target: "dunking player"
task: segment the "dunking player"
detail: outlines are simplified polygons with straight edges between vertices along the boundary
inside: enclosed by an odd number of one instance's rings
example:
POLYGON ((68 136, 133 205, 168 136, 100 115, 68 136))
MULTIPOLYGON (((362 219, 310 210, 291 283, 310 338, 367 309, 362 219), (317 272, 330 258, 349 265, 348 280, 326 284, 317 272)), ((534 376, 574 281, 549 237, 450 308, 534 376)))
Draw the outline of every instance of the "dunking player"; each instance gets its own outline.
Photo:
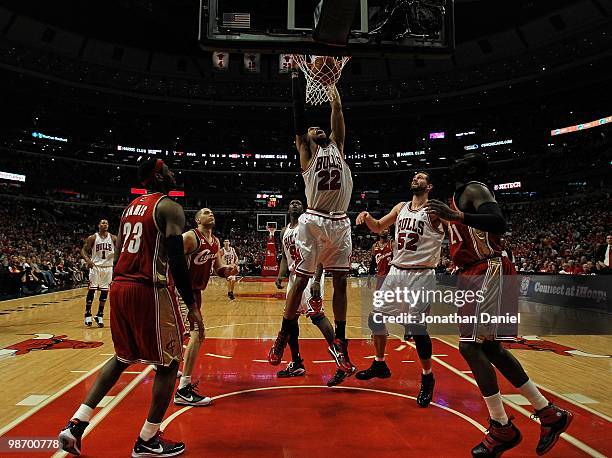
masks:
MULTIPOLYGON (((429 175, 425 172, 417 172, 411 181, 412 200, 408 202, 400 202, 386 215, 379 220, 375 219, 367 212, 363 212, 358 215, 356 224, 365 224, 374 232, 380 233, 395 223, 396 229, 395 234, 396 252, 391 261, 391 267, 380 288, 381 291, 393 291, 406 288, 411 291, 432 291, 436 288, 435 269, 439 261, 441 246, 444 235, 442 224, 439 218, 433 215, 428 215, 425 209, 432 186, 429 175)), ((379 307, 374 307, 368 319, 369 326, 372 331, 376 355, 371 367, 356 374, 358 380, 369 380, 376 377, 389 378, 391 373, 385 361, 385 352, 388 332, 382 316, 398 316, 403 313, 414 316, 414 322, 405 326, 405 340, 413 338, 422 367, 421 384, 416 403, 421 407, 427 407, 432 400, 435 381, 432 371, 432 343, 425 324, 421 324, 423 314, 429 312, 430 304, 424 299, 413 302, 398 302, 386 303, 379 307)))
POLYGON ((137 198, 123 211, 114 259, 115 265, 113 283, 110 291, 111 307, 111 331, 116 354, 104 366, 85 400, 58 436, 63 450, 76 455, 80 454, 82 436, 98 404, 115 384, 124 370, 132 363, 139 362, 157 365, 150 408, 145 422, 133 448, 132 457, 173 456, 180 454, 185 450, 185 444, 163 438, 158 430, 171 399, 179 363, 182 356, 182 340, 183 328, 177 304, 172 299, 167 287, 168 267, 189 310, 188 314, 191 330, 197 325, 200 340, 205 333, 200 312, 195 304, 184 254, 182 235, 185 219, 182 207, 167 197, 167 193, 176 183, 173 174, 161 159, 147 158, 138 165, 138 178, 142 185, 155 192, 137 198))
POLYGON ((88 292, 86 298, 85 325, 92 326, 92 317, 91 310, 96 290, 100 290, 98 311, 95 317, 96 324, 100 327, 104 327, 103 316, 104 308, 107 298, 110 285, 112 279, 114 252, 117 237, 108 232, 109 222, 105 219, 101 219, 98 225, 99 231, 87 237, 81 250, 81 254, 89 269, 89 277, 88 292))
MULTIPOLYGON (((223 243, 224 246, 221 249, 221 255, 226 265, 237 265, 238 257, 235 248, 230 245, 230 241, 226 239, 223 243)), ((234 300, 235 298, 234 293, 234 289, 237 278, 236 279, 237 271, 236 274, 229 275, 227 278, 228 293, 227 294, 229 299, 234 300)))
POLYGON ((350 258, 352 249, 350 221, 346 213, 351 197, 353 182, 350 169, 344 160, 343 151, 345 128, 340 97, 334 86, 334 96, 331 102, 331 134, 329 139, 321 127, 305 127, 304 100, 297 71, 292 74, 292 86, 296 140, 305 186, 308 209, 300 216, 296 243, 299 259, 295 267, 296 276, 294 286, 288 291, 281 329, 268 355, 269 362, 274 366, 280 363, 287 341, 298 334, 298 310, 304 290, 319 264, 333 274, 333 308, 336 327, 334 343, 327 348, 338 366, 336 376, 343 378, 354 373, 356 369, 349 360, 345 335, 347 303, 347 277, 350 267, 350 258))
POLYGON ((505 451, 514 447, 523 439, 520 432, 505 412, 494 367, 531 403, 541 424, 540 438, 536 448, 536 454, 541 455, 549 451, 572 421, 572 413, 556 406, 548 401, 529 378, 521 365, 508 350, 503 347, 500 340, 513 340, 517 331, 516 324, 501 326, 482 323, 479 317, 480 312, 503 316, 506 312, 516 317, 518 310, 518 290, 514 288, 516 271, 507 257, 502 256, 500 236, 506 229, 506 222, 493 195, 487 186, 479 181, 487 177, 488 165, 486 158, 480 154, 468 153, 453 168, 456 185, 451 207, 437 200, 429 200, 427 211, 449 221, 450 245, 451 258, 460 270, 458 288, 484 291, 484 300, 479 303, 466 304, 458 310, 461 316, 475 316, 479 323, 460 326, 460 352, 468 363, 488 408, 490 419, 488 433, 482 442, 472 449, 472 457, 498 457, 505 451))
MULTIPOLYGON (((195 305, 201 312, 202 293, 207 287, 212 269, 221 277, 226 277, 236 274, 238 270, 235 264, 225 266, 220 251, 220 241, 211 233, 215 223, 214 213, 208 208, 203 208, 196 213, 195 220, 198 228, 183 233, 184 250, 187 257, 190 278, 195 300, 195 305)), ((200 395, 197 391, 197 382, 192 384, 192 374, 202 341, 197 332, 192 331, 184 356, 184 362, 183 373, 180 379, 179 387, 174 396, 174 403, 179 405, 204 406, 211 404, 211 398, 200 395)))
MULTIPOLYGON (((333 328, 331 323, 324 313, 322 300, 324 292, 323 266, 319 263, 314 277, 309 279, 308 283, 302 295, 298 310, 298 315, 305 315, 311 318, 313 324, 319 328, 330 346, 332 345, 335 337, 333 328)), ((287 291, 291 290, 296 278, 295 267, 299 259, 296 244, 296 238, 298 231, 298 219, 304 211, 302 202, 298 200, 292 200, 288 206, 289 224, 281 230, 281 238, 283 250, 279 271, 275 284, 278 289, 282 289, 282 278, 289 272, 289 280, 287 286, 287 291)), ((292 358, 287 367, 276 374, 280 378, 302 376, 306 373, 299 349, 299 327, 296 332, 291 335, 288 342, 291 352, 292 358)))
POLYGON ((376 278, 376 289, 379 290, 383 282, 391 267, 390 262, 393 256, 393 241, 389 239, 389 232, 387 228, 379 233, 379 238, 373 245, 371 251, 373 260, 375 264, 376 278))

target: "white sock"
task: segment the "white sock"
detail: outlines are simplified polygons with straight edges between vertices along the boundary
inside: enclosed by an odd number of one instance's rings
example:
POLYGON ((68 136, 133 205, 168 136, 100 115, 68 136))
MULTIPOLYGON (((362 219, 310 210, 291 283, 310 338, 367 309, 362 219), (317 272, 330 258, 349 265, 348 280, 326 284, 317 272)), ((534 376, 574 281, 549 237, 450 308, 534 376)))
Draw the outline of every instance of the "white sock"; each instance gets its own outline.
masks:
POLYGON ((191 383, 191 376, 183 376, 185 375, 181 376, 179 384, 179 389, 181 389, 191 383))
POLYGON ((519 392, 529 401, 536 410, 542 409, 548 406, 549 402, 541 393, 535 384, 529 379, 525 384, 518 388, 519 392))
POLYGON ((148 441, 155 436, 160 427, 161 423, 151 423, 147 421, 145 421, 140 433, 140 438, 144 440, 144 441, 148 441))
POLYGON ((422 373, 423 375, 427 375, 432 373, 432 369, 431 368, 429 369, 422 369, 422 373))
POLYGON ((506 413, 503 405, 502 398, 500 392, 488 397, 484 397, 484 399, 488 409, 490 418, 498 422, 503 425, 506 425, 508 422, 508 417, 506 413))
POLYGON ((384 356, 382 357, 375 356, 375 361, 381 362, 385 361, 385 357, 384 356))
POLYGON ((81 405, 75 413, 72 418, 81 421, 85 422, 89 422, 93 414, 94 409, 84 404, 81 404, 81 405))

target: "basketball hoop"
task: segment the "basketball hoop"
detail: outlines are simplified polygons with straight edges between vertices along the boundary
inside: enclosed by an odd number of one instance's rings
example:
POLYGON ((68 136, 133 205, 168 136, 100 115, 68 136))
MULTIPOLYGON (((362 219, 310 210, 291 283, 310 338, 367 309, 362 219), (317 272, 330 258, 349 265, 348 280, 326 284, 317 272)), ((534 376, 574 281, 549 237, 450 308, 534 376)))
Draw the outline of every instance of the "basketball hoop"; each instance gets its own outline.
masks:
POLYGON ((311 55, 293 55, 293 60, 303 73, 306 79, 306 104, 319 105, 324 103, 333 101, 335 97, 335 85, 340 78, 345 64, 350 60, 350 56, 335 57, 311 55))

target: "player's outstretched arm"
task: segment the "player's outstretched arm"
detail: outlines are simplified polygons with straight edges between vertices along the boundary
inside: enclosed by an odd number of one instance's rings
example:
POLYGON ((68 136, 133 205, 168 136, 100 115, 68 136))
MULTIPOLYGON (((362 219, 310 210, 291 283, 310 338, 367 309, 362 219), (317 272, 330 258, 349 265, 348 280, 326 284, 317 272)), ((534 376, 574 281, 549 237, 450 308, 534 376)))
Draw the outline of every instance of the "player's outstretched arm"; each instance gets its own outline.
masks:
POLYGON ((345 125, 340 95, 336 87, 334 85, 331 89, 333 93, 333 98, 330 103, 331 109, 331 133, 330 140, 336 143, 341 154, 343 154, 343 148, 345 140, 345 125))
POLYGON ((291 74, 292 92, 293 110, 295 134, 296 148, 300 157, 300 163, 302 170, 306 170, 308 167, 310 162, 311 156, 310 146, 307 134, 308 130, 305 119, 305 101, 298 70, 294 69, 291 74))
POLYGON ((92 252, 93 244, 95 239, 95 235, 90 235, 90 236, 86 238, 84 243, 81 249, 81 254, 82 258, 86 261, 87 265, 89 268, 93 267, 93 263, 90 257, 90 255, 92 252))
POLYGON ((404 202, 400 202, 385 216, 378 220, 374 218, 366 211, 362 212, 357 216, 356 223, 358 225, 362 224, 366 224, 371 231, 375 233, 379 233, 393 225, 397 219, 397 217, 401 208, 404 204, 404 202))
POLYGON ((471 183, 465 189, 462 198, 463 204, 474 208, 477 213, 467 213, 457 210, 453 210, 443 202, 433 199, 429 200, 425 208, 428 213, 436 215, 442 219, 448 221, 459 221, 470 227, 492 233, 499 234, 503 234, 506 230, 506 222, 499 206, 491 192, 487 187, 477 183, 471 183))

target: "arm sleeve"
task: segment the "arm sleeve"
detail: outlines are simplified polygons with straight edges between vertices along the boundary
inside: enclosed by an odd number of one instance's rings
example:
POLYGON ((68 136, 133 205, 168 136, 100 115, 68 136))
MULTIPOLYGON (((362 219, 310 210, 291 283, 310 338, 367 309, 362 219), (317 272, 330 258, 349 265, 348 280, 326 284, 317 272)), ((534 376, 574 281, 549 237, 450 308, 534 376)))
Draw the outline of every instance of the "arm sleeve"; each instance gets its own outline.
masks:
POLYGON ((463 223, 471 227, 488 232, 499 234, 503 234, 506 230, 506 222, 499 206, 496 202, 485 202, 478 208, 477 213, 464 213, 464 219, 463 223))
POLYGON ((176 287, 188 308, 194 304, 194 298, 184 254, 183 241, 182 235, 173 235, 166 238, 166 247, 168 255, 168 261, 171 273, 172 273, 176 287))
POLYGON ((304 95, 303 94, 301 84, 299 77, 292 77, 292 87, 293 109, 295 133, 299 136, 306 134, 307 132, 305 120, 304 95))

